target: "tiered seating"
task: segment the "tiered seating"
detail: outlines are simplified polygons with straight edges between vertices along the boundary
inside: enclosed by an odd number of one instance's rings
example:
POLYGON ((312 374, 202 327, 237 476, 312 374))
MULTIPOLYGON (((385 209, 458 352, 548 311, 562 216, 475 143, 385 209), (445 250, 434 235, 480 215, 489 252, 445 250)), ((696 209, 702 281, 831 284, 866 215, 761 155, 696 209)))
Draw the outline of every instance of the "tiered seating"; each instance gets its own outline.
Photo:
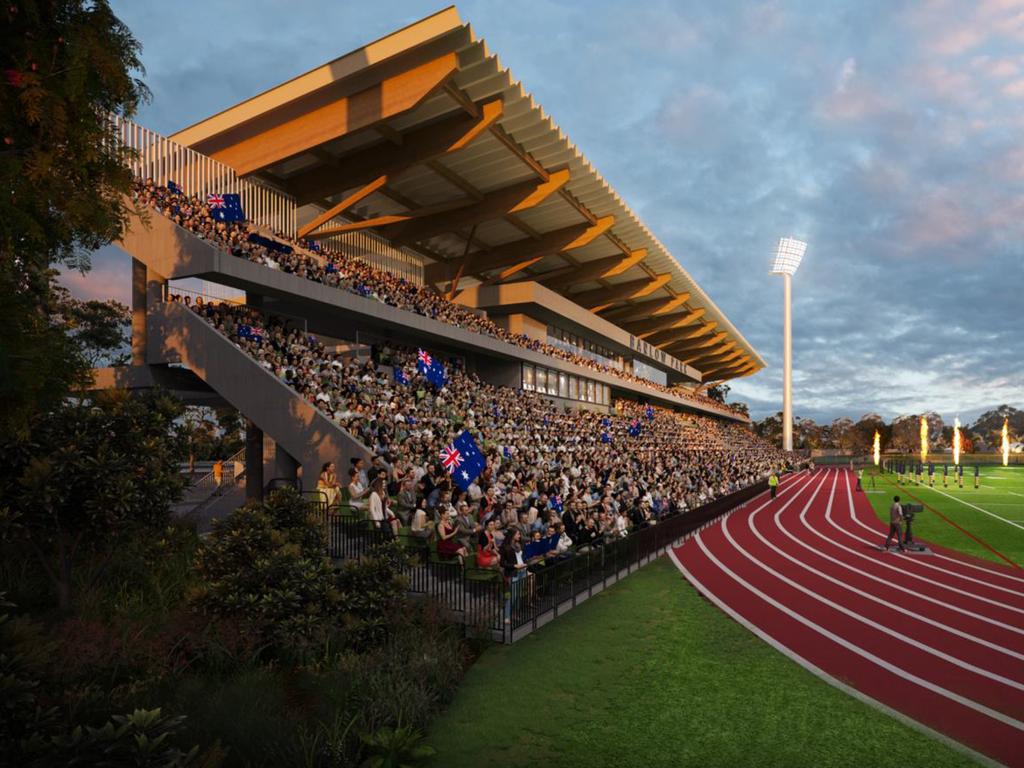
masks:
POLYGON ((198 236, 219 245, 236 257, 344 290, 459 327, 580 365, 603 375, 617 377, 662 393, 675 395, 723 412, 732 412, 727 407, 709 398, 678 387, 670 388, 595 361, 589 358, 536 340, 522 334, 513 334, 481 316, 433 291, 386 272, 374 269, 362 260, 327 249, 317 253, 307 249, 308 244, 277 235, 269 239, 248 222, 218 222, 213 218, 205 201, 147 182, 136 183, 134 198, 198 236))
MULTIPOLYGON (((360 440, 383 462, 357 471, 356 494, 365 489, 370 476, 381 471, 407 536, 414 509, 422 505, 428 526, 436 529, 445 519, 456 519, 466 559, 477 552, 481 526, 495 520, 495 536, 501 539, 518 526, 526 538, 539 531, 542 537, 567 536, 575 546, 595 546, 743 488, 786 463, 786 456, 737 424, 620 401, 614 414, 563 410, 541 394, 490 385, 450 364, 446 386, 436 391, 416 369, 416 351, 396 345, 374 348, 374 358, 361 361, 329 352, 316 338, 247 306, 198 302, 191 307, 247 354, 360 440), (454 488, 438 457, 442 450, 464 429, 471 431, 487 458, 487 469, 466 494, 454 488), (465 502, 464 519, 456 516, 465 502)), ((357 516, 343 490, 340 506, 347 515, 357 516)), ((338 470, 340 485, 347 485, 349 467, 338 470)))

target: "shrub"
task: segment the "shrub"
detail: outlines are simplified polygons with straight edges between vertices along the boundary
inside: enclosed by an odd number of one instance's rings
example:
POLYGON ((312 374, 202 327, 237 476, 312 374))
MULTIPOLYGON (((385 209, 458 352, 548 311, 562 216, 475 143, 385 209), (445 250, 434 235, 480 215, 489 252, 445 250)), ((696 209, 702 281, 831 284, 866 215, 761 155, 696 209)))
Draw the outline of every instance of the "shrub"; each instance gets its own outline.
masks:
POLYGON ((325 538, 320 524, 309 515, 307 505, 295 491, 289 488, 275 492, 264 502, 250 502, 216 524, 210 538, 198 552, 197 569, 201 582, 192 595, 192 605, 207 616, 238 620, 270 653, 284 658, 305 659, 320 652, 331 636, 341 597, 326 553, 325 538))

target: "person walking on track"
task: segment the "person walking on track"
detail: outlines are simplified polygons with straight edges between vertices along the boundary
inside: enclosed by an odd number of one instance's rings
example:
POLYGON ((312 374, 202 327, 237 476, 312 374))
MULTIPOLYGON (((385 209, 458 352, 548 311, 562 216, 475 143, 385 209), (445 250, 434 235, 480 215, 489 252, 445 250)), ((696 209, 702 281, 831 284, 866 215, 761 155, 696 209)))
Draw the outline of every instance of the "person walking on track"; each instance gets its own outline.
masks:
POLYGON ((779 484, 779 479, 775 471, 773 470, 768 479, 770 494, 771 499, 775 499, 777 492, 777 488, 779 484))
POLYGON ((889 551, 891 540, 895 537, 900 552, 905 552, 902 529, 903 521, 903 513, 899 495, 894 497, 894 501, 890 509, 890 527, 888 535, 885 542, 885 551, 889 551))
POLYGON ((864 472, 863 468, 860 468, 857 472, 857 479, 855 491, 863 491, 862 481, 864 472))

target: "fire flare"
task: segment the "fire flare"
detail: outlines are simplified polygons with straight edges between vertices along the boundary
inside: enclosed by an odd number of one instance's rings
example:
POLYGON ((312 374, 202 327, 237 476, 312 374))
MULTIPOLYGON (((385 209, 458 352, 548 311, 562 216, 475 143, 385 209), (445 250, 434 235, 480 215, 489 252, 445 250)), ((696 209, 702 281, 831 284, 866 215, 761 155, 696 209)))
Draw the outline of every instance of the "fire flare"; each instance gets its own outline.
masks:
POLYGON ((928 446, 928 424, 925 416, 921 416, 920 421, 920 457, 922 466, 927 462, 928 446))
POLYGON ((880 434, 877 429, 874 434, 873 447, 873 454, 874 464, 876 467, 879 465, 880 457, 880 434))
POLYGON ((1008 419, 1004 419, 1004 424, 1002 428, 1001 440, 1002 462, 1003 466, 1007 466, 1008 462, 1010 445, 1009 444, 1008 419))
POLYGON ((956 418, 954 423, 953 444, 953 455, 954 465, 959 466, 961 447, 961 435, 959 418, 956 418))

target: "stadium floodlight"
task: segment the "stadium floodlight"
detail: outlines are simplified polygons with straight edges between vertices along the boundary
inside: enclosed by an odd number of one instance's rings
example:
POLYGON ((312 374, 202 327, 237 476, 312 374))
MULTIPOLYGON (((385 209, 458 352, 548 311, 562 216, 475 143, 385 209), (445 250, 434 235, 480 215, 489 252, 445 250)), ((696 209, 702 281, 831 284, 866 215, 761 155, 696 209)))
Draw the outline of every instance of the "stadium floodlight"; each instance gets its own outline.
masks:
POLYGON ((771 274, 781 274, 791 276, 796 272, 806 251, 807 246, 805 242, 789 237, 780 238, 776 251, 774 262, 771 270, 771 274))
POLYGON ((790 237, 782 237, 779 241, 771 271, 772 274, 781 274, 784 279, 784 371, 783 414, 783 450, 792 451, 792 356, 791 301, 791 279, 799 267, 807 248, 807 243, 790 237))

